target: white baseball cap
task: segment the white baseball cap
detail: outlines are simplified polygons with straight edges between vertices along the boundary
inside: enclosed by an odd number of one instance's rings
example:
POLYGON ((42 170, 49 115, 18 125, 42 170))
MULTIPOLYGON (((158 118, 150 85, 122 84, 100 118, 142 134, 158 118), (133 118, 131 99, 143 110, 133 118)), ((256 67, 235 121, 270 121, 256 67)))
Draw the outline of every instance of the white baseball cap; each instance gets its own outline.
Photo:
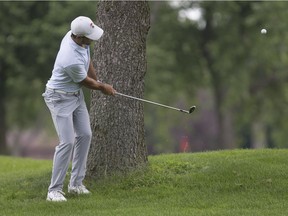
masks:
POLYGON ((99 40, 102 35, 104 31, 99 27, 93 23, 93 21, 89 18, 84 16, 80 16, 76 18, 71 22, 71 30, 74 35, 79 36, 84 36, 92 40, 99 40))

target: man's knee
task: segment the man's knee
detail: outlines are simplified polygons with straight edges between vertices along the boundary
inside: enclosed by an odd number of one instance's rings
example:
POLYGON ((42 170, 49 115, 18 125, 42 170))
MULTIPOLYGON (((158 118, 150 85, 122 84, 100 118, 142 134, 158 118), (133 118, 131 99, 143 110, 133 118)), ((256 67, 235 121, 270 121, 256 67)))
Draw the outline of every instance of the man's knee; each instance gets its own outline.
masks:
POLYGON ((77 136, 81 139, 88 140, 90 141, 92 137, 92 131, 90 130, 86 130, 88 131, 83 132, 77 136))
POLYGON ((60 145, 56 146, 56 149, 58 149, 58 151, 63 151, 68 152, 72 151, 74 143, 74 140, 63 140, 58 144, 60 145))

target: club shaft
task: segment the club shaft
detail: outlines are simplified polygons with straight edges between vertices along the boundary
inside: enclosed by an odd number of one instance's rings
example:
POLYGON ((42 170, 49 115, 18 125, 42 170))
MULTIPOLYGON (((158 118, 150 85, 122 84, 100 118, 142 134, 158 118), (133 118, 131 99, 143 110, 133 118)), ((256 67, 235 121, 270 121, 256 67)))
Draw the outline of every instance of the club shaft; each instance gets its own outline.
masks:
POLYGON ((117 92, 116 94, 124 97, 140 101, 155 105, 160 106, 162 107, 171 109, 186 113, 189 113, 189 111, 180 109, 178 108, 173 107, 162 104, 147 100, 135 97, 121 93, 117 92))

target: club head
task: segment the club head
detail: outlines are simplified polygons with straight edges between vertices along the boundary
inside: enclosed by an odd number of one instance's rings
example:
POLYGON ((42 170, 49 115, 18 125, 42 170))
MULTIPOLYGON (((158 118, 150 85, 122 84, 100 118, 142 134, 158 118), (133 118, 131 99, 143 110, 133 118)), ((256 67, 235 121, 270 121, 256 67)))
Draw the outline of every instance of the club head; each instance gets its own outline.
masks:
POLYGON ((189 113, 190 115, 196 108, 196 106, 192 106, 191 108, 190 106, 189 113))

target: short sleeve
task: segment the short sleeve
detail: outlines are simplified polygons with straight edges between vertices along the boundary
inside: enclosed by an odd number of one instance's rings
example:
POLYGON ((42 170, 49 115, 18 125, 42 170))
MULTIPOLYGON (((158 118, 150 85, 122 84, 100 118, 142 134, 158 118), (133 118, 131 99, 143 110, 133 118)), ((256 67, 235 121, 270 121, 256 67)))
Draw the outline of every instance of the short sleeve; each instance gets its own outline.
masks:
POLYGON ((86 78, 87 74, 87 70, 86 72, 85 67, 84 65, 80 65, 76 64, 78 65, 71 65, 66 68, 65 69, 65 70, 68 75, 73 81, 73 82, 78 83, 82 81, 86 78))

